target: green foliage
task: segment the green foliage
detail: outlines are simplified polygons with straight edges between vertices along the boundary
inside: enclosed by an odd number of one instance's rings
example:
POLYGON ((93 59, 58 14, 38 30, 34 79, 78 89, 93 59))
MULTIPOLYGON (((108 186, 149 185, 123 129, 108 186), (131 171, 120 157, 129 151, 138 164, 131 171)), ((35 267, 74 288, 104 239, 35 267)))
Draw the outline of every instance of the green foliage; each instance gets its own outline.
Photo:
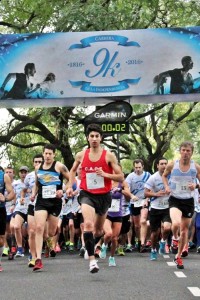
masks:
POLYGON ((146 0, 114 0, 75 0, 71 1, 55 0, 50 0, 47 2, 43 0, 1 0, 0 13, 2 20, 0 23, 3 27, 3 31, 12 32, 28 32, 79 31, 88 31, 134 29, 153 27, 151 28, 162 27, 174 27, 192 25, 199 25, 200 5, 199 1, 189 1, 179 0, 175 1, 169 0, 154 0, 150 1, 146 0))

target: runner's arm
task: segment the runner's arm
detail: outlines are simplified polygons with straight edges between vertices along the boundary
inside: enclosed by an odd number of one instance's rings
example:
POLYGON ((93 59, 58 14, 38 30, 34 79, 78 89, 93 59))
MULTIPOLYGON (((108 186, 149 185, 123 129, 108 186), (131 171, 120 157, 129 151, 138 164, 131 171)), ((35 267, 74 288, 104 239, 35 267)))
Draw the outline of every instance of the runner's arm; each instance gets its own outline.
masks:
POLYGON ((6 190, 8 194, 5 199, 6 202, 9 201, 13 200, 15 197, 15 193, 13 189, 10 177, 6 174, 4 174, 4 179, 6 190))
POLYGON ((171 163, 168 163, 163 173, 162 178, 165 189, 165 191, 168 195, 171 191, 169 186, 168 177, 170 173, 171 175, 172 168, 173 170, 174 162, 169 162, 171 163))
POLYGON ((83 155, 83 151, 82 151, 78 153, 77 152, 75 159, 75 160, 71 169, 69 173, 69 179, 68 181, 66 193, 69 198, 73 196, 73 191, 72 186, 75 180, 75 178, 78 167, 80 164, 82 160, 83 155))

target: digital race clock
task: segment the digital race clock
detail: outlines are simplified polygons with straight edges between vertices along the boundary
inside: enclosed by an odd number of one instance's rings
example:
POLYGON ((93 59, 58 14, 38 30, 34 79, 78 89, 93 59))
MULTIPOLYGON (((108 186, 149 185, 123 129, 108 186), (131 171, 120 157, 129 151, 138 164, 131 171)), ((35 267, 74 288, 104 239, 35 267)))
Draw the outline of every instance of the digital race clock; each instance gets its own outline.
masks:
MULTIPOLYGON (((103 133, 106 134, 122 134, 129 133, 129 123, 127 121, 121 122, 115 122, 109 121, 111 122, 105 122, 99 123, 101 122, 94 122, 97 124, 101 125, 103 133)), ((85 128, 86 128, 88 124, 85 124, 85 128)))
POLYGON ((100 124, 102 128, 103 133, 108 134, 118 134, 129 133, 129 123, 127 122, 102 122, 104 123, 100 123, 100 124))

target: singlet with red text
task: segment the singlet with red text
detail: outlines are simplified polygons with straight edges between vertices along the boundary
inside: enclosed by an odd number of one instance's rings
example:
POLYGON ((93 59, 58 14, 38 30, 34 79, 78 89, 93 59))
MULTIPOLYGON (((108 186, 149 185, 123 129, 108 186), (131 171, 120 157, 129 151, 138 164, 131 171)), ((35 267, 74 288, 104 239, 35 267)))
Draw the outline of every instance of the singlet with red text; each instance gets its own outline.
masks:
POLYGON ((104 172, 107 173, 112 174, 113 172, 112 167, 108 164, 107 163, 105 158, 106 154, 106 150, 103 149, 102 154, 99 160, 94 162, 89 159, 90 148, 89 150, 88 148, 85 152, 82 163, 81 164, 81 180, 80 189, 89 192, 93 194, 103 194, 111 191, 111 180, 108 178, 103 177, 96 174, 96 168, 100 168, 101 167, 104 172))

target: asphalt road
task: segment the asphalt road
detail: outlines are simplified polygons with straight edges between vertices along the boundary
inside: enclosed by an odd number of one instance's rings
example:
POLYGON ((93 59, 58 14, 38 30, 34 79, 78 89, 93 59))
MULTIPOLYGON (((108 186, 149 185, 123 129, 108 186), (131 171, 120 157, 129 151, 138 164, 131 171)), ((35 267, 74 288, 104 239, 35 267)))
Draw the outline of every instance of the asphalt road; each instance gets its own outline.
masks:
POLYGON ((63 251, 55 257, 57 258, 47 258, 43 259, 44 269, 41 273, 34 273, 27 265, 28 260, 27 256, 23 258, 17 258, 11 261, 4 257, 2 259, 2 265, 4 270, 0 275, 0 300, 30 300, 59 300, 63 299, 78 300, 119 300, 123 299, 130 300, 153 300, 157 299, 164 300, 188 300, 198 298, 191 293, 196 291, 197 295, 200 291, 200 255, 195 252, 190 253, 188 257, 184 259, 185 270, 178 270, 173 263, 174 255, 159 256, 158 261, 149 261, 149 253, 142 254, 135 252, 126 254, 125 257, 116 256, 117 267, 108 267, 108 258, 98 261, 100 270, 97 274, 89 274, 89 261, 79 257, 78 253, 70 254, 63 251), (191 292, 189 288, 193 288, 191 292))

